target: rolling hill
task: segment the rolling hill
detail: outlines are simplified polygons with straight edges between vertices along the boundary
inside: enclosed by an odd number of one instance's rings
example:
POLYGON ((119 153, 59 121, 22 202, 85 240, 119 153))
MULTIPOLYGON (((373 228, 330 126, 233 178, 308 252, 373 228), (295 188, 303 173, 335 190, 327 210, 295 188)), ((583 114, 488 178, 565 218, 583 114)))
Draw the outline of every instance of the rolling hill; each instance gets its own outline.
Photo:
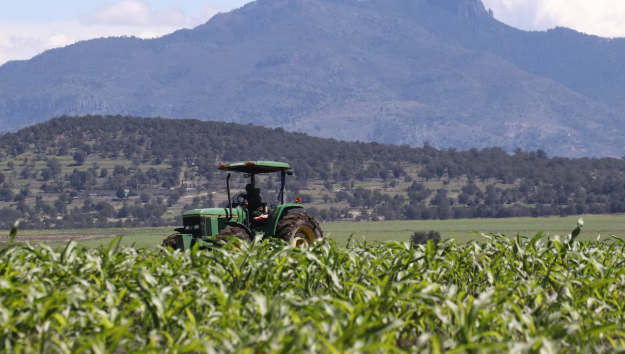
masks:
POLYGON ((206 24, 156 39, 114 38, 91 40, 46 52, 30 60, 10 62, 0 67, 0 129, 12 129, 62 115, 102 114, 191 118, 278 127, 322 137, 421 146, 425 141, 434 146, 464 149, 501 146, 507 149, 544 150, 555 156, 625 156, 623 113, 625 73, 621 59, 625 53, 625 39, 607 40, 560 28, 545 32, 523 32, 496 21, 479 0, 379 0, 359 1, 337 0, 258 0, 230 13, 217 15, 206 24))
MULTIPOLYGON (((221 162, 275 160, 288 162, 295 169, 295 176, 287 181, 287 197, 301 196, 308 210, 320 220, 421 220, 593 214, 625 214, 625 159, 549 157, 544 151, 506 153, 500 148, 467 151, 439 150, 427 145, 421 148, 374 143, 348 142, 312 137, 305 134, 287 132, 283 129, 220 122, 115 116, 68 117, 64 116, 0 136, 0 228, 8 229, 18 219, 23 221, 22 227, 40 229, 68 229, 113 227, 159 226, 178 223, 182 211, 226 204, 225 175, 216 168, 221 162), (126 188, 131 198, 126 200, 126 188)), ((272 174, 256 180, 262 188, 264 201, 276 201, 278 182, 272 174)), ((235 195, 242 191, 247 181, 236 175, 231 184, 235 195)))

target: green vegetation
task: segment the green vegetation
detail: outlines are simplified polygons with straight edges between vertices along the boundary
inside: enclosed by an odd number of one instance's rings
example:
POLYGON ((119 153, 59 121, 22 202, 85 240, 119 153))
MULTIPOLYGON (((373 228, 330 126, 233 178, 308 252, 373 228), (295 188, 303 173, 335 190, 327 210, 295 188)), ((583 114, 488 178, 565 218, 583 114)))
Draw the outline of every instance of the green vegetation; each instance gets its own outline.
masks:
POLYGON ((464 244, 449 240, 440 244, 414 245, 397 242, 364 244, 352 239, 347 248, 328 240, 304 251, 268 240, 238 249, 195 250, 185 253, 120 247, 118 240, 98 249, 83 248, 73 242, 61 247, 14 245, 0 250, 0 334, 0 351, 16 353, 117 352, 175 353, 194 352, 236 353, 273 352, 306 353, 414 352, 439 353, 446 351, 492 353, 510 352, 591 353, 622 352, 625 342, 622 295, 625 290, 625 271, 622 260, 625 242, 576 242, 580 227, 569 236, 504 238, 496 235, 486 236, 485 242, 464 244))
MULTIPOLYGON (((181 120, 89 116, 60 118, 0 136, 0 165, 6 163, 6 168, 0 176, 0 228, 7 229, 19 218, 24 229, 66 229, 151 227, 181 225, 180 214, 186 210, 226 205, 224 175, 216 168, 221 161, 277 160, 289 162, 297 175, 287 183, 287 194, 292 202, 299 195, 309 212, 322 221, 364 221, 429 220, 617 214, 625 212, 625 159, 581 159, 549 158, 543 151, 506 153, 500 148, 467 151, 439 150, 427 145, 422 148, 343 142, 273 129, 224 123, 181 120)), ((275 201, 279 184, 272 175, 258 180, 265 201, 275 201)), ((245 179, 236 177, 231 182, 235 191, 243 188, 245 179)))

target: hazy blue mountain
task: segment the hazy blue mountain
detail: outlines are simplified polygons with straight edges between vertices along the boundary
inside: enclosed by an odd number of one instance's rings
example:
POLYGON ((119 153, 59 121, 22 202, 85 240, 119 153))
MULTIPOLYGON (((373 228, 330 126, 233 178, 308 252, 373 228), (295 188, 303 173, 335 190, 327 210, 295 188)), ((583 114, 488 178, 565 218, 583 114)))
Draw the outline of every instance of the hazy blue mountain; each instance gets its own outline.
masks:
POLYGON ((323 137, 400 144, 421 145, 427 141, 434 146, 467 149, 474 147, 501 146, 507 148, 540 149, 563 156, 625 156, 625 103, 625 39, 609 40, 561 28, 545 32, 523 32, 496 21, 479 0, 259 0, 230 13, 218 15, 205 24, 191 30, 182 30, 158 39, 114 38, 92 40, 44 53, 28 61, 11 62, 0 67, 0 130, 41 121, 64 114, 113 114, 204 119, 282 127, 323 137))

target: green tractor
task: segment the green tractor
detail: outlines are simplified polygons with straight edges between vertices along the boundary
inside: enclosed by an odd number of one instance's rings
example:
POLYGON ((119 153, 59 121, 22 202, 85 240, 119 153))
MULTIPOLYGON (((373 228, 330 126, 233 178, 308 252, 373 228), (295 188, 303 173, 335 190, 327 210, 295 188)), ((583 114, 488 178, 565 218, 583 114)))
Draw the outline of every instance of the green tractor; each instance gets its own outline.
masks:
POLYGON ((292 205, 285 202, 285 184, 287 175, 294 175, 288 163, 265 161, 250 161, 219 165, 219 170, 245 174, 245 178, 250 178, 250 183, 246 185, 246 193, 239 194, 234 202, 231 197, 230 184, 231 173, 227 174, 226 183, 229 205, 225 208, 197 209, 188 211, 183 214, 183 228, 176 229, 177 233, 166 238, 163 245, 174 249, 189 250, 197 244, 202 248, 218 246, 232 239, 225 236, 237 238, 242 242, 250 242, 258 236, 265 238, 279 238, 297 247, 306 247, 321 239, 323 234, 319 224, 311 215, 305 212, 299 197, 292 205), (256 187, 256 175, 281 173, 281 183, 276 205, 268 205, 262 201, 260 189, 256 187))

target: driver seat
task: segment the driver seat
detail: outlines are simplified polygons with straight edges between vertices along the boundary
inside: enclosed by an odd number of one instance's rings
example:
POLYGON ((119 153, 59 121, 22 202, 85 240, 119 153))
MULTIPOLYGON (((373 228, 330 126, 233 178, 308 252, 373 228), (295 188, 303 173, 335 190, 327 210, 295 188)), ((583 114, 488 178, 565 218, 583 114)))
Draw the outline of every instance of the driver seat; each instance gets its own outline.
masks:
POLYGON ((268 218, 269 215, 265 212, 261 215, 253 218, 251 222, 252 224, 256 224, 265 222, 268 218))

